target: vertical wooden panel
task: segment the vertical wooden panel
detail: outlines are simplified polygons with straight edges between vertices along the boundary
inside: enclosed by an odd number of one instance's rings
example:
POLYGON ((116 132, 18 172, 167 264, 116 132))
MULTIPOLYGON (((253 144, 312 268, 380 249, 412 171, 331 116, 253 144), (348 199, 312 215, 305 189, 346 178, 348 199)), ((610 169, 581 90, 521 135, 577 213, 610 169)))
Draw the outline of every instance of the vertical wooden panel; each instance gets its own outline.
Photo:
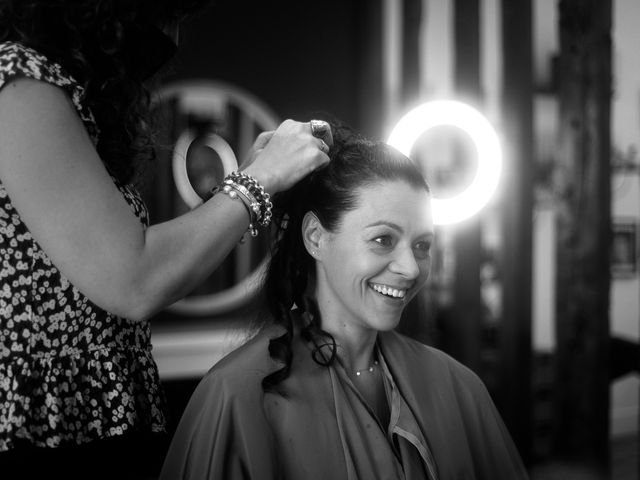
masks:
POLYGON ((402 103, 405 111, 409 107, 414 107, 419 100, 420 90, 420 32, 422 12, 422 0, 403 0, 403 11, 402 30, 403 34, 402 49, 402 103))
POLYGON ((609 254, 611 207, 610 174, 611 26, 612 0, 560 0, 560 62, 559 66, 560 136, 556 189, 561 194, 558 202, 557 275, 557 395, 556 449, 563 458, 592 465, 600 478, 607 478, 609 469, 608 426, 609 396, 609 254))
POLYGON ((361 132, 368 136, 380 139, 383 134, 383 123, 385 112, 385 106, 383 100, 383 95, 382 30, 382 8, 380 0, 356 0, 357 6, 355 10, 359 14, 360 21, 353 26, 357 32, 356 39, 357 43, 356 50, 358 54, 356 58, 357 83, 358 113, 358 123, 361 132))
MULTIPOLYGON (((454 245, 455 259, 454 301, 447 329, 452 338, 449 342, 451 354, 474 371, 480 374, 480 347, 482 335, 482 316, 480 288, 481 235, 479 218, 475 216, 456 226, 454 245)), ((479 0, 456 0, 454 5, 454 39, 455 49, 454 72, 454 85, 456 97, 478 107, 480 96, 479 43, 479 0)))
POLYGON ((526 463, 529 461, 532 437, 531 376, 531 341, 532 237, 533 173, 532 30, 532 13, 531 0, 502 0, 503 73, 502 86, 503 143, 505 163, 503 173, 504 199, 502 203, 503 245, 502 263, 503 279, 503 315, 499 336, 500 379, 499 406, 505 421, 526 463))

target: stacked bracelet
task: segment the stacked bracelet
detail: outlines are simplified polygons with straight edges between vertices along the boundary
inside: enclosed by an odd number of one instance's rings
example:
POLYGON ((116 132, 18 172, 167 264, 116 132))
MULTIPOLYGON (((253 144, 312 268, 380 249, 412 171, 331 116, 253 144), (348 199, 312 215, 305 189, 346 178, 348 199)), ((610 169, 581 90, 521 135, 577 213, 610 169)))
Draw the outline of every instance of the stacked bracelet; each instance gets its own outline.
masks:
POLYGON ((228 175, 221 186, 218 186, 211 190, 211 197, 219 192, 223 192, 233 199, 240 199, 245 206, 250 217, 250 222, 248 230, 253 238, 258 235, 256 224, 266 227, 270 224, 272 215, 272 205, 269 194, 265 192, 264 188, 251 176, 243 172, 236 171, 228 175))
POLYGON ((260 206, 260 211, 258 215, 258 221, 262 227, 266 227, 270 225, 272 214, 272 204, 270 200, 270 195, 265 191, 263 186, 253 177, 243 172, 235 171, 230 174, 225 178, 234 182, 234 183, 242 186, 249 190, 254 195, 260 206))

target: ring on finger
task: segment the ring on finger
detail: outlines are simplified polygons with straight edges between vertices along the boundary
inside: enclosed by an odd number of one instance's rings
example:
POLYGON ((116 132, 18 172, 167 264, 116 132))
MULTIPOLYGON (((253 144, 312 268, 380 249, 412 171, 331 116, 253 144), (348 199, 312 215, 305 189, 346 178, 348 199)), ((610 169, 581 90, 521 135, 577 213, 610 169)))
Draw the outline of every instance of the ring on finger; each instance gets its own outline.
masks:
POLYGON ((326 154, 328 153, 330 149, 326 142, 324 140, 320 139, 319 138, 320 142, 319 147, 322 152, 326 154))
POLYGON ((311 132, 314 137, 322 139, 325 135, 330 129, 330 125, 326 121, 320 120, 312 120, 308 123, 310 123, 311 132))

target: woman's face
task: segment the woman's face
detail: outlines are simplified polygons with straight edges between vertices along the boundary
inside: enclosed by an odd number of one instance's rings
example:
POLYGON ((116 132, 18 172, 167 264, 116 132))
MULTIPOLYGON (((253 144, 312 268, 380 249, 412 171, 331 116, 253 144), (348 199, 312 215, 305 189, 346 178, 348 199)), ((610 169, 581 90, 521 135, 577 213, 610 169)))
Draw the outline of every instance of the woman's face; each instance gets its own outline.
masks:
POLYGON ((390 181, 363 187, 358 190, 358 207, 345 213, 336 231, 329 232, 321 228, 316 256, 317 262, 317 298, 323 320, 323 328, 330 330, 331 324, 340 329, 385 331, 394 328, 399 321, 402 310, 421 288, 427 279, 430 266, 430 248, 434 233, 429 194, 424 190, 415 188, 403 181, 390 181))

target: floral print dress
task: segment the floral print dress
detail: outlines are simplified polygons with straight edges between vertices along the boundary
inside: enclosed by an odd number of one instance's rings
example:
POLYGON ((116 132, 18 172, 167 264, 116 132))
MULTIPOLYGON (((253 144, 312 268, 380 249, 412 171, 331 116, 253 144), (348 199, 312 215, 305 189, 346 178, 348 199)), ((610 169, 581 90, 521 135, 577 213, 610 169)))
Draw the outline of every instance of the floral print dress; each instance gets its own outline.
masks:
MULTIPOLYGON (((151 354, 149 322, 132 322, 103 310, 86 297, 59 271, 34 239, 12 204, 0 177, 0 349, 0 452, 10 450, 18 439, 42 448, 78 444, 131 431, 163 431, 165 424, 163 398, 156 365, 151 354)), ((56 85, 68 93, 93 141, 97 141, 98 129, 91 113, 83 104, 83 89, 59 66, 33 50, 16 43, 0 43, 0 89, 15 76, 29 77, 56 85)), ((140 196, 133 188, 115 183, 142 223, 148 226, 148 213, 140 196)))

